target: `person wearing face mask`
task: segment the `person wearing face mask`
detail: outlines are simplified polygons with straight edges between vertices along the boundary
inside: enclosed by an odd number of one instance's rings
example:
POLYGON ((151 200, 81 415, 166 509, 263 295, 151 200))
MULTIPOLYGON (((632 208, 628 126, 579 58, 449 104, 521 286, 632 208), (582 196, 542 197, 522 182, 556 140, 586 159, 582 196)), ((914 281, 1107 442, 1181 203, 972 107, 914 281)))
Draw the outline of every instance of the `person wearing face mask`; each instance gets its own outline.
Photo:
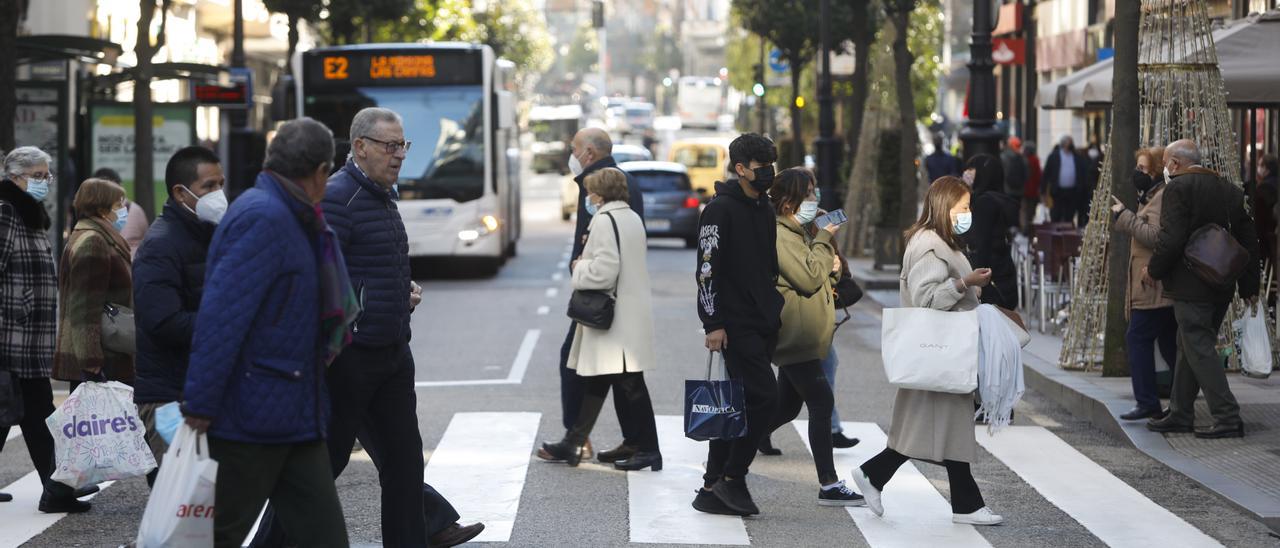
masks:
MULTIPOLYGON (((44 420, 55 410, 50 380, 56 343, 58 283, 51 246, 47 234, 51 223, 44 206, 52 179, 49 169, 51 157, 36 147, 19 147, 4 157, 0 178, 0 295, 9 295, 0 302, 0 375, 9 375, 23 397, 23 418, 19 424, 31 459, 38 476, 45 487, 38 506, 41 512, 82 512, 90 509, 90 504, 75 499, 97 489, 96 485, 77 493, 65 485, 49 479, 54 466, 54 444, 44 420)), ((4 446, 9 427, 0 427, 0 451, 4 446)), ((12 500, 12 495, 0 492, 0 503, 12 500)))
POLYGON ((1157 166, 1163 165, 1164 148, 1160 147, 1138 149, 1135 156, 1137 163, 1131 179, 1139 198, 1136 214, 1113 196, 1113 231, 1131 237, 1129 264, 1127 273, 1126 314, 1129 322, 1126 334, 1126 346, 1136 406, 1119 417, 1124 420, 1139 420, 1163 416, 1157 386, 1154 351, 1158 348, 1167 364, 1176 364, 1177 325, 1172 301, 1164 292, 1162 282, 1146 283, 1141 274, 1150 261, 1159 236, 1166 184, 1157 166))
POLYGON ((808 435, 820 486, 816 503, 823 506, 861 506, 865 504, 862 497, 839 480, 833 461, 832 430, 833 392, 822 367, 822 361, 830 351, 835 322, 833 285, 841 271, 833 240, 839 225, 832 224, 820 230, 811 238, 805 226, 817 218, 818 204, 813 173, 805 168, 790 168, 779 173, 768 192, 776 217, 776 249, 780 274, 776 282, 776 290, 783 296, 782 325, 773 359, 778 366, 777 407, 769 427, 770 433, 798 417, 802 405, 808 408, 810 418, 808 435))
MULTIPOLYGON (((193 146, 178 150, 168 161, 165 171, 165 179, 169 197, 160 215, 148 230, 133 259, 133 292, 137 349, 134 399, 146 430, 146 439, 159 465, 169 446, 155 429, 155 412, 162 405, 181 400, 196 317, 205 281, 206 255, 217 225, 228 207, 224 192, 225 177, 218 156, 205 147, 193 146)), ((148 483, 154 482, 157 470, 148 475, 148 483)))
MULTIPOLYGON (((711 352, 722 352, 729 376, 743 383, 748 424, 765 425, 772 420, 777 398, 777 385, 771 365, 781 323, 783 298, 775 286, 779 276, 776 215, 766 193, 772 185, 777 152, 772 140, 751 132, 735 138, 729 145, 729 160, 738 180, 716 183, 716 195, 701 212, 696 274, 698 311, 705 333, 705 345, 711 352)), ((760 513, 745 483, 748 471, 767 428, 748 428, 746 435, 734 440, 710 440, 703 485, 692 504, 699 511, 716 514, 751 515, 760 513)))
MULTIPOLYGON (((881 492, 900 466, 912 459, 944 465, 950 482, 953 522, 974 525, 996 525, 1004 521, 986 506, 969 466, 977 457, 972 394, 958 394, 899 388, 895 395, 887 448, 852 471, 852 476, 871 510, 880 517, 884 514, 881 492)), ((904 236, 907 243, 901 267, 900 299, 903 307, 918 307, 946 311, 967 311, 977 309, 980 295, 991 280, 991 269, 972 269, 963 252, 960 237, 971 227, 970 190, 958 177, 941 177, 928 188, 920 217, 904 236)))
POLYGON ((102 311, 107 304, 133 308, 131 255, 128 246, 119 231, 128 218, 124 188, 104 179, 88 179, 82 183, 76 193, 73 203, 78 219, 65 246, 59 265, 59 293, 57 351, 54 356, 54 378, 70 382, 72 391, 83 381, 120 381, 132 385, 135 377, 134 356, 105 349, 100 343, 102 311))
MULTIPOLYGON (((585 178, 602 169, 618 166, 611 154, 613 145, 608 133, 598 128, 584 128, 576 133, 571 141, 569 166, 578 188, 579 204, 570 262, 580 258, 584 249, 589 226, 597 208, 586 199, 588 193, 584 185, 585 178)), ((568 365, 572 345, 578 325, 571 321, 569 329, 560 351, 559 367, 561 391, 562 424, 567 433, 577 421, 584 394, 583 380, 568 365)), ((612 449, 599 452, 596 457, 599 462, 610 464, 629 458, 638 451, 637 430, 627 416, 627 407, 615 397, 615 410, 623 432, 623 441, 612 449)), ((628 203, 633 211, 644 219, 644 200, 638 184, 627 173, 628 203)), ((590 458, 594 450, 589 439, 583 445, 583 458, 590 458)), ((544 460, 559 461, 553 456, 540 448, 537 455, 544 460)))
POLYGON ((1003 186, 1005 179, 1001 160, 991 155, 979 154, 970 159, 966 167, 966 174, 972 173, 972 226, 960 237, 967 249, 969 261, 973 268, 990 268, 992 272, 991 286, 982 293, 982 302, 1014 311, 1018 306, 1018 296, 1017 271, 1011 255, 1011 245, 1012 237, 1019 225, 1019 200, 1003 191, 1003 186))
MULTIPOLYGON (((141 244, 149 228, 149 222, 145 210, 137 203, 130 200, 127 203, 128 215, 127 219, 120 232, 130 247, 131 253, 136 254, 138 248, 141 244)), ((106 167, 96 169, 91 177, 108 180, 117 184, 122 184, 122 178, 116 170, 106 167)))

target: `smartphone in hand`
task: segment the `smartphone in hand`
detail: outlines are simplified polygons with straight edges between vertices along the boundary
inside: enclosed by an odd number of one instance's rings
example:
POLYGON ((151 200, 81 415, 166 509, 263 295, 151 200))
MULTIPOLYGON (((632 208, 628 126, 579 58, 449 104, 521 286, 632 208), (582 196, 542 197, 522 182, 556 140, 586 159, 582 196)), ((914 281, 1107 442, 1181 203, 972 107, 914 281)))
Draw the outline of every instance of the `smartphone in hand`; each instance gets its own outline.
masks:
POLYGON ((815 225, 820 229, 824 229, 828 226, 833 224, 838 226, 846 223, 848 219, 842 209, 837 209, 815 219, 815 225))

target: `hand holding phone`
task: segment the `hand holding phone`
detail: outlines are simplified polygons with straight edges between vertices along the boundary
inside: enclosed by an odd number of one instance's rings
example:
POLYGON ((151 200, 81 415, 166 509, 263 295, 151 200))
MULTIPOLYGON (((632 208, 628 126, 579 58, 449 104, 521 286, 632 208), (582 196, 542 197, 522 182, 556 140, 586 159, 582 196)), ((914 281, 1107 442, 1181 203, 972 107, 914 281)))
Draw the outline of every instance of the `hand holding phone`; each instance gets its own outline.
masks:
POLYGON ((834 233, 837 228, 849 220, 842 209, 837 209, 815 219, 815 223, 818 228, 834 233))

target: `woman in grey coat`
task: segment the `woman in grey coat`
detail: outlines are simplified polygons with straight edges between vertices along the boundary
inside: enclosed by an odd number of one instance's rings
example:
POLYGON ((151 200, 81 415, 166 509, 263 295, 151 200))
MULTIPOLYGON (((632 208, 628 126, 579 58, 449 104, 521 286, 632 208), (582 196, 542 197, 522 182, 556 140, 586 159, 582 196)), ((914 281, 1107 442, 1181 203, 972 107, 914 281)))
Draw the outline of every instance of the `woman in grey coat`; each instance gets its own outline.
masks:
MULTIPOLYGON (((878 515, 883 515, 881 492, 899 467, 912 458, 941 465, 946 468, 951 486, 953 522, 976 525, 996 525, 1004 520, 986 507, 969 467, 977 453, 973 419, 973 394, 956 394, 899 388, 896 394, 887 447, 851 474, 870 508, 878 515)), ((978 306, 981 291, 991 280, 991 269, 973 270, 965 256, 958 236, 968 230, 972 223, 969 187, 960 179, 946 175, 933 182, 925 197, 925 207, 919 219, 905 234, 907 245, 902 264, 900 290, 902 306, 951 311, 973 310, 978 306)))

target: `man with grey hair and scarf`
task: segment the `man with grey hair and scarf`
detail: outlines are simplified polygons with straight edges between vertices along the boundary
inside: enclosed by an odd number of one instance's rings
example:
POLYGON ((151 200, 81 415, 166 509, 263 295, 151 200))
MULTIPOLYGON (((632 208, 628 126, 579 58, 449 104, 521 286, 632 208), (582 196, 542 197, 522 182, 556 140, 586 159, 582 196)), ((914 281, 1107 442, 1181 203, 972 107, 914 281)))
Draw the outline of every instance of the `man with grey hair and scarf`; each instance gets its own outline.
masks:
POLYGON ((1144 272, 1144 278, 1162 281, 1165 294, 1174 301, 1174 312, 1178 327, 1178 362, 1175 368, 1168 416, 1148 422, 1148 429, 1158 432, 1193 432, 1195 399, 1202 390, 1214 421, 1210 428, 1194 432, 1199 438, 1243 437, 1244 431, 1238 404, 1230 389, 1216 345, 1220 328, 1236 291, 1251 305, 1255 304, 1259 290, 1259 253, 1254 224, 1244 206, 1245 200, 1242 190, 1201 165, 1201 153, 1194 141, 1183 139, 1169 145, 1164 152, 1164 174, 1169 183, 1163 195, 1162 227, 1154 254, 1144 272), (1224 286, 1207 282, 1189 268, 1185 259, 1186 248, 1192 235, 1211 225, 1227 228, 1232 236, 1249 254, 1249 260, 1237 279, 1224 286))

